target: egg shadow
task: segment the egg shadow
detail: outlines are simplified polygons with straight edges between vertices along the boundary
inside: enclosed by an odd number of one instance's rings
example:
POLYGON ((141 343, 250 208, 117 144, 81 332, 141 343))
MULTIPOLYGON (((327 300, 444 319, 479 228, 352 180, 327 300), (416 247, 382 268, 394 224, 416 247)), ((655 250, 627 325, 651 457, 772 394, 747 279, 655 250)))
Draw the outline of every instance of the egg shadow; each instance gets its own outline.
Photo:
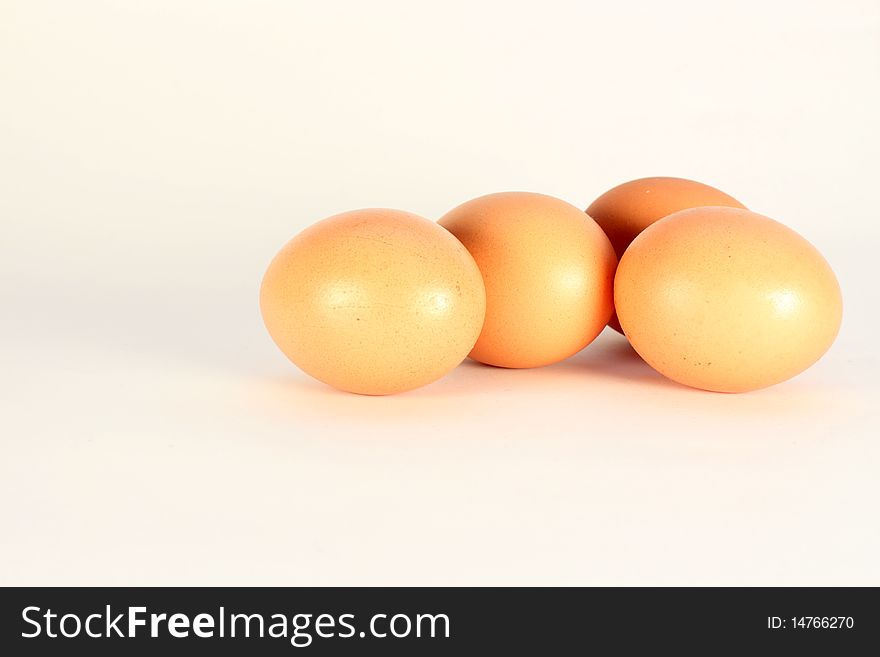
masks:
POLYGON ((560 362, 542 367, 517 369, 492 366, 468 359, 460 365, 457 371, 464 371, 472 386, 491 385, 505 389, 531 384, 537 388, 576 385, 577 381, 594 382, 602 378, 613 384, 633 384, 670 390, 692 390, 665 377, 649 366, 631 346, 625 337, 608 328, 590 344, 578 353, 560 362))
POLYGON ((612 329, 607 328, 597 339, 580 352, 559 364, 560 369, 566 369, 581 376, 602 377, 619 381, 673 390, 682 390, 687 388, 663 376, 647 364, 632 347, 627 339, 612 329))
POLYGON ((669 380, 650 367, 630 345, 626 338, 609 328, 586 348, 564 361, 543 367, 520 369, 497 367, 467 359, 444 377, 423 387, 392 395, 361 395, 339 390, 301 374, 285 375, 280 367, 271 374, 256 375, 266 393, 298 414, 313 416, 316 412, 325 417, 328 412, 342 418, 367 415, 387 420, 390 414, 397 417, 434 417, 448 412, 448 404, 440 402, 457 401, 459 410, 485 403, 498 394, 519 393, 528 388, 542 391, 565 390, 578 385, 594 385, 602 379, 612 384, 637 385, 694 393, 714 394, 692 389, 669 380))

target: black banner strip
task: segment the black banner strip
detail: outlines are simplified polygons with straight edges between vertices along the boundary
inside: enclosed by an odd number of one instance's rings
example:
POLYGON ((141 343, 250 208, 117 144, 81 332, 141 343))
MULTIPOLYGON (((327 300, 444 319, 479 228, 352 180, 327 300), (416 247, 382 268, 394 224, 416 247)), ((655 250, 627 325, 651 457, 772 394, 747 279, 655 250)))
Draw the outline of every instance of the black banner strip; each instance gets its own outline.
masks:
POLYGON ((0 590, 0 655, 87 655, 370 655, 528 654, 543 655, 594 654, 644 654, 646 646, 659 653, 711 655, 731 651, 797 651, 801 654, 863 654, 878 648, 878 590, 863 588, 474 588, 9 588, 0 590))

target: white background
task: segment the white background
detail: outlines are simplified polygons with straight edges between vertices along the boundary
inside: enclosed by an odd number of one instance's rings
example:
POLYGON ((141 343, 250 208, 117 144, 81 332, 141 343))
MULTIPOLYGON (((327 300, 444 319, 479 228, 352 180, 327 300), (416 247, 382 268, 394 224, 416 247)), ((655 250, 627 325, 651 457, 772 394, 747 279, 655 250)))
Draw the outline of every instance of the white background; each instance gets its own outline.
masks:
POLYGON ((874 0, 691 2, 135 2, 0 1, 0 584, 880 584, 878 397, 878 184, 880 169, 880 5, 874 0), (799 231, 821 249, 840 277, 846 309, 841 337, 822 361, 802 376, 771 389, 737 396, 687 390, 657 376, 610 330, 568 362, 535 371, 505 371, 466 363, 442 381, 404 396, 369 398, 339 393, 305 377, 283 358, 262 328, 257 306, 259 280, 274 251, 307 224, 340 211, 369 206, 397 207, 435 218, 472 196, 511 189, 547 192, 583 207, 614 184, 645 175, 678 175, 710 183, 799 231))

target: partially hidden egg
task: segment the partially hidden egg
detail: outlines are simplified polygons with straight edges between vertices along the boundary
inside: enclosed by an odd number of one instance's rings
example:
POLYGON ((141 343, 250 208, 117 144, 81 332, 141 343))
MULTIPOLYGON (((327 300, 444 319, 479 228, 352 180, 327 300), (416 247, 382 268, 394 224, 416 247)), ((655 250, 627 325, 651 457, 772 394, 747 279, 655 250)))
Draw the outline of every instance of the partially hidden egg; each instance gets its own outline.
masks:
POLYGON ((487 298, 486 316, 482 331, 470 355, 473 359, 491 365, 512 368, 530 368, 555 363, 581 350, 599 334, 609 319, 613 306, 613 276, 617 261, 612 246, 598 225, 575 206, 554 197, 529 192, 505 192, 476 198, 455 208, 441 218, 440 223, 457 237, 471 253, 483 276, 487 298))
POLYGON ((672 380, 695 388, 724 392, 741 392, 762 388, 789 379, 809 367, 825 353, 836 337, 842 316, 841 292, 835 275, 821 254, 796 232, 771 219, 743 209, 720 207, 700 207, 674 213, 646 228, 623 254, 615 277, 615 302, 620 324, 633 347, 649 365, 672 380))
POLYGON ((485 292, 481 275, 470 253, 444 228, 415 214, 389 209, 366 209, 336 215, 312 225, 288 242, 272 261, 263 278, 260 294, 261 315, 273 340, 294 364, 315 378, 341 390, 370 395, 384 395, 413 389, 438 379, 459 364, 471 350, 481 330, 485 312, 485 292))
MULTIPOLYGON (((585 211, 602 227, 612 244, 619 259, 636 236, 651 224, 677 211, 702 206, 721 206, 745 208, 740 202, 727 194, 711 186, 691 180, 673 177, 647 177, 623 183, 602 194, 585 211)), ((615 314, 608 323, 616 330, 621 331, 615 314)))

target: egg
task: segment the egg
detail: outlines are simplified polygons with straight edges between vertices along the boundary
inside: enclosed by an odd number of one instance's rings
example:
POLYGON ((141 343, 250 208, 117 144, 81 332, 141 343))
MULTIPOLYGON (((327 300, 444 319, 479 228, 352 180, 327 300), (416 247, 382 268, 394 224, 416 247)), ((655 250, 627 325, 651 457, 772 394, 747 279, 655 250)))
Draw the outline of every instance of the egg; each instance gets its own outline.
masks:
POLYGON ((578 208, 557 198, 529 192, 505 192, 476 198, 451 210, 439 222, 460 240, 473 256, 482 274, 486 291, 486 314, 484 326, 469 357, 486 364, 510 368, 537 367, 557 362, 581 350, 599 334, 610 317, 613 306, 613 276, 617 261, 612 246, 598 225, 578 208))
POLYGON ((674 213, 646 228, 625 251, 616 273, 614 297, 620 324, 633 347, 646 362, 666 377, 690 387, 722 392, 742 392, 770 386, 797 375, 819 359, 831 345, 839 329, 842 312, 841 294, 837 279, 822 255, 806 240, 787 227, 771 219, 743 209, 719 207, 700 207, 674 213))
MULTIPOLYGON (((648 177, 627 182, 615 187, 598 197, 585 211, 599 224, 609 238, 619 259, 636 236, 651 224, 674 212, 700 206, 722 206, 745 208, 740 202, 716 188, 691 180, 673 177, 648 177)), ((621 331, 616 315, 612 315, 609 325, 616 330, 621 331)))
POLYGON ((485 292, 481 275, 470 253, 444 228, 415 214, 389 209, 365 209, 340 214, 316 223, 289 241, 271 262, 261 284, 260 305, 264 322, 274 342, 293 363, 313 377, 341 390, 370 395, 385 395, 413 389, 439 379, 466 358, 481 330, 485 312, 485 292))

